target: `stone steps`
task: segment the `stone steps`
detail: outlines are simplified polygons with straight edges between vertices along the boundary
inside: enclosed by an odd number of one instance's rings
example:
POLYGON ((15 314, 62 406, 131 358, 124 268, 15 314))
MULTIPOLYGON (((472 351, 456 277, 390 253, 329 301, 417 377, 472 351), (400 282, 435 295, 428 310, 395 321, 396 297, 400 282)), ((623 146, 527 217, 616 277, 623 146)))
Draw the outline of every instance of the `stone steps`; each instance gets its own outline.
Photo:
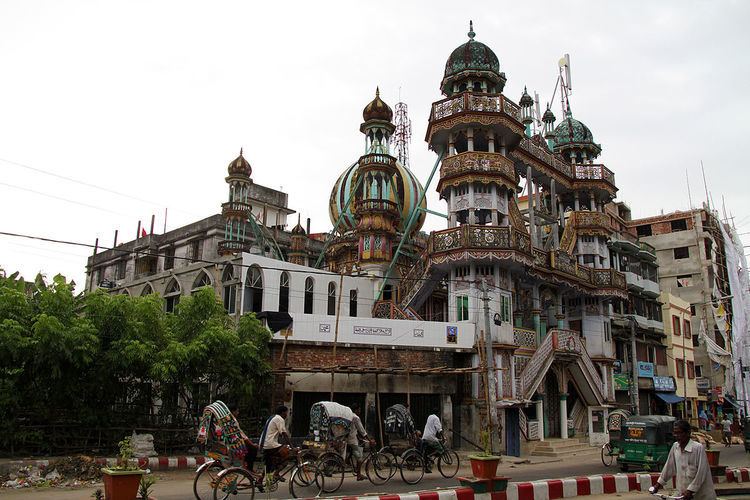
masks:
POLYGON ((536 456, 551 457, 558 458, 588 456, 593 456, 601 452, 599 447, 593 447, 588 444, 588 440, 584 438, 561 439, 549 439, 538 443, 531 455, 536 456))

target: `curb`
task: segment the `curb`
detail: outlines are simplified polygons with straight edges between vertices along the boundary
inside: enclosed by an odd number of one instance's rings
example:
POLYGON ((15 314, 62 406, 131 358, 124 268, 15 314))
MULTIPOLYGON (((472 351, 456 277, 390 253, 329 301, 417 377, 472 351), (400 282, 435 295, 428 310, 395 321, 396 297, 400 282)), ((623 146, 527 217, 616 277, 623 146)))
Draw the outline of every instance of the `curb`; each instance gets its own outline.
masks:
MULTIPOLYGON (((388 495, 361 497, 342 497, 341 500, 551 500, 593 495, 624 493, 632 491, 645 491, 656 483, 659 476, 658 473, 623 474, 599 475, 561 479, 555 479, 525 482, 513 482, 508 484, 507 491, 490 493, 476 493, 470 488, 459 488, 388 495)), ((726 470, 726 476, 714 477, 714 483, 750 482, 750 469, 745 468, 726 470)))
MULTIPOLYGON (((158 457, 148 457, 133 459, 134 463, 137 459, 137 464, 140 469, 161 470, 181 470, 194 469, 206 462, 207 458, 204 456, 160 456, 158 457)), ((0 463, 0 473, 13 470, 17 470, 24 467, 31 466, 43 470, 48 468, 51 462, 55 462, 61 459, 45 460, 17 460, 0 463)), ((117 458, 112 458, 98 457, 93 459, 96 464, 102 466, 113 466, 117 464, 117 458)))

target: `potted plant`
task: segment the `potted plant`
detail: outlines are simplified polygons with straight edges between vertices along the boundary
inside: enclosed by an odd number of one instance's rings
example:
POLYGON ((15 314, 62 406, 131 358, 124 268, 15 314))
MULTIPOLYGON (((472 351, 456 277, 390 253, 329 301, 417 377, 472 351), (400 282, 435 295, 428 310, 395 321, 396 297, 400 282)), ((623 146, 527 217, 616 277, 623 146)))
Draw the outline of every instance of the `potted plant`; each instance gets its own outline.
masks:
POLYGON ((133 451, 130 437, 127 437, 118 443, 119 449, 119 453, 116 467, 102 468, 105 490, 105 498, 108 500, 135 500, 138 493, 141 477, 145 472, 132 463, 133 451))
POLYGON ((472 468, 473 475, 478 479, 493 479, 496 474, 497 468, 501 460, 501 456, 493 455, 490 445, 490 436, 488 431, 485 430, 480 432, 480 437, 482 444, 483 452, 469 456, 472 468))

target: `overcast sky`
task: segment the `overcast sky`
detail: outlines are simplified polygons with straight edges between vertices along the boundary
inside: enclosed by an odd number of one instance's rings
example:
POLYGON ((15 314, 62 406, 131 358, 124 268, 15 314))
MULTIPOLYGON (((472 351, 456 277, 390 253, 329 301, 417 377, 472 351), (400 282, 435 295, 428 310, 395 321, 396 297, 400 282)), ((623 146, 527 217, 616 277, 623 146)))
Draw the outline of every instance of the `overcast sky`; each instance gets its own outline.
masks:
MULTIPOLYGON (((169 208, 167 230, 219 212, 226 195, 226 166, 243 147, 257 183, 288 192, 290 207, 311 219, 313 232, 330 230, 327 208, 331 187, 340 173, 363 153, 362 112, 379 84, 382 98, 393 107, 401 94, 412 119, 411 167, 424 184, 436 158, 423 141, 431 102, 441 99, 439 85, 449 52, 467 40, 468 20, 473 19, 477 39, 494 49, 508 80, 504 94, 517 101, 525 85, 548 101, 555 85, 558 59, 567 52, 572 57, 573 115, 588 125, 603 148, 601 159, 615 173, 620 196, 639 217, 688 208, 687 170, 694 206, 705 199, 699 161, 704 161, 709 190, 718 206, 723 196, 742 233, 750 231, 749 167, 747 160, 750 67, 749 2, 712 1, 636 2, 479 2, 321 2, 57 1, 3 0, 0 11, 0 230, 75 241, 111 245, 116 228, 121 240, 134 238, 139 219, 147 225, 155 213, 157 231, 163 230, 165 206, 169 208), (62 179, 37 170, 81 181, 110 191, 62 179)), ((62 273, 82 284, 88 250, 0 236, 0 267, 32 277, 37 272, 62 273)), ((429 189, 428 207, 443 212, 433 184, 429 189)), ((430 215, 426 230, 445 228, 445 220, 430 215)), ((552 109, 561 118, 559 100, 552 109)))

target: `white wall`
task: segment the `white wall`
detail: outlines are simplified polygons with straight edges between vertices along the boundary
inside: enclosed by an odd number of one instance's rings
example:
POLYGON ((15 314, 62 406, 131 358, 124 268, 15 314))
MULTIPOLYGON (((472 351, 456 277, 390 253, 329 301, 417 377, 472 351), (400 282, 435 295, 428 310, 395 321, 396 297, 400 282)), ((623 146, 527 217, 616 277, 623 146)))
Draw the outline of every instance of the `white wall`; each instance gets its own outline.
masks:
MULTIPOLYGON (((365 317, 349 317, 342 314, 339 321, 338 343, 342 345, 349 344, 377 345, 381 346, 418 347, 449 349, 472 349, 474 344, 475 326, 472 322, 451 323, 423 321, 380 319, 365 317), (456 343, 448 343, 448 329, 456 330, 456 343)), ((293 320, 289 340, 300 341, 329 342, 334 341, 336 320, 335 316, 313 314, 291 313, 293 320)), ((274 338, 283 338, 282 331, 274 334, 274 338)))

